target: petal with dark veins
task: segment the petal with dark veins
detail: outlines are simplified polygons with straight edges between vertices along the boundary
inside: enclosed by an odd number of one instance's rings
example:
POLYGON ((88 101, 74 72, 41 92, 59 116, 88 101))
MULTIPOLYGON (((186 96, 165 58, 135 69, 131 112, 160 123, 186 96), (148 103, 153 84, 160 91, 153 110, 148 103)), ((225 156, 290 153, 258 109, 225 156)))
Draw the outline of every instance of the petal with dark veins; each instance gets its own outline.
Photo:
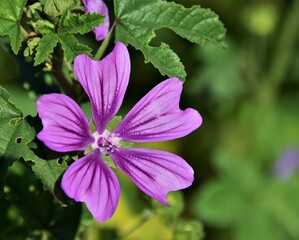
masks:
POLYGON ((194 174, 193 170, 185 160, 174 154, 159 150, 140 148, 131 148, 127 149, 118 149, 113 152, 109 152, 109 154, 121 171, 128 175, 143 192, 156 199, 164 204, 168 205, 166 196, 168 192, 186 188, 192 184, 194 178, 194 174))
POLYGON ((100 150, 96 149, 95 151, 76 161, 66 170, 63 176, 61 185, 65 193, 71 198, 78 202, 84 202, 95 219, 101 222, 105 221, 112 217, 113 213, 114 213, 118 203, 120 194, 120 187, 118 179, 114 173, 102 159, 100 150))

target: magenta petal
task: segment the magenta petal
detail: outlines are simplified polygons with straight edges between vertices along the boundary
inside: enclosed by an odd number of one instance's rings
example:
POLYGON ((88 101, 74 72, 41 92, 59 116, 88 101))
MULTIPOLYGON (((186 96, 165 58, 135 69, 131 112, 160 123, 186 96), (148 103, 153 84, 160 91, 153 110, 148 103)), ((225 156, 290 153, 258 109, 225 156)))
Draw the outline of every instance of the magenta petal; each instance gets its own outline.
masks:
POLYGON ((74 63, 74 69, 77 77, 83 87, 87 93, 91 102, 93 115, 93 119, 97 127, 97 131, 101 133, 104 131, 107 124, 110 120, 118 111, 123 100, 128 83, 130 74, 130 60, 128 51, 125 45, 118 41, 113 51, 102 60, 100 61, 95 61, 83 54, 76 57, 74 63))
POLYGON ((87 149, 88 145, 94 141, 94 139, 89 131, 89 123, 87 118, 82 111, 76 102, 70 98, 62 94, 47 94, 40 97, 37 102, 37 110, 40 117, 42 121, 43 127, 42 131, 37 135, 38 139, 42 141, 50 148, 54 150, 59 152, 63 152, 79 150, 83 150, 87 149))
POLYGON ((98 41, 100 41, 106 38, 107 35, 109 30, 109 16, 108 9, 104 1, 100 0, 83 0, 83 3, 85 7, 86 12, 95 13, 101 14, 105 16, 105 18, 104 23, 100 25, 100 26, 93 29, 94 34, 95 34, 97 42, 98 41))
POLYGON ((185 188, 191 185, 194 179, 193 174, 194 174, 193 170, 183 159, 176 155, 166 152, 158 150, 138 148, 133 148, 129 149, 120 149, 109 153, 118 167, 133 180, 140 189, 147 194, 152 197, 167 205, 167 200, 166 196, 169 191, 173 191, 185 188))
POLYGON ((129 141, 141 142, 170 140, 182 137, 197 129, 202 124, 202 119, 200 115, 196 110, 189 108, 183 111, 179 107, 179 102, 182 89, 182 82, 176 78, 171 78, 159 84, 154 88, 137 103, 121 122, 114 132, 118 134, 123 139, 129 141))
POLYGON ((120 187, 118 179, 114 173, 106 164, 102 159, 100 151, 98 149, 82 158, 74 162, 65 172, 62 179, 62 188, 68 196, 76 201, 85 202, 89 210, 95 219, 101 222, 105 221, 111 218, 117 206, 120 194, 120 187))

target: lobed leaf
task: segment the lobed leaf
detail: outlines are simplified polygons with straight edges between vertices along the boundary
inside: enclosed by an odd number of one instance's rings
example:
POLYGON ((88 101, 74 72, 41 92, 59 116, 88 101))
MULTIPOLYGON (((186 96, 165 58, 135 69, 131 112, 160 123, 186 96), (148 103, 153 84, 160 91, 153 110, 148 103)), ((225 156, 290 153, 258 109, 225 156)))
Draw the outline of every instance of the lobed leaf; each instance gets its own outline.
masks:
POLYGON ((56 46, 58 42, 58 38, 56 34, 52 32, 47 33, 49 34, 44 35, 42 39, 39 42, 38 46, 36 50, 36 55, 34 59, 34 66, 38 65, 46 60, 53 51, 54 47, 56 46))
POLYGON ((4 36, 8 35, 10 39, 10 44, 12 49, 15 54, 17 54, 21 46, 21 44, 24 38, 21 32, 20 20, 25 6, 26 0, 1 0, 0 17, 0 35, 4 36))
POLYGON ((14 171, 9 172, 6 179, 6 185, 9 190, 6 193, 6 197, 13 205, 16 210, 17 208, 17 216, 22 217, 22 221, 14 222, 14 226, 24 227, 23 232, 27 233, 23 237, 14 234, 12 237, 4 231, 4 235, 1 235, 1 239, 42 239, 46 236, 49 236, 49 239, 66 240, 73 240, 75 237, 80 220, 81 212, 81 205, 77 204, 72 206, 62 207, 53 197, 50 193, 43 191, 43 187, 37 178, 35 178, 31 171, 23 165, 17 166, 17 164, 12 167, 18 167, 19 171, 18 172, 14 171))
POLYGON ((72 15, 65 19, 63 22, 62 28, 60 32, 63 33, 67 32, 68 33, 77 33, 84 34, 91 31, 94 28, 98 26, 102 23, 104 22, 104 16, 94 13, 86 13, 82 15, 77 14, 73 15, 72 15))
POLYGON ((38 65, 45 61, 53 51, 58 42, 61 44, 66 59, 71 62, 78 55, 84 53, 90 55, 92 49, 85 44, 81 44, 73 34, 79 33, 84 34, 90 31, 95 27, 102 23, 104 19, 102 15, 94 13, 88 13, 81 15, 77 14, 72 16, 69 11, 65 11, 61 17, 59 21, 58 27, 56 32, 49 26, 47 22, 40 22, 37 26, 37 30, 42 30, 45 34, 40 41, 36 51, 35 61, 34 66, 38 65))
POLYGON ((40 178, 45 188, 54 193, 55 184, 67 166, 65 161, 59 164, 57 160, 61 156, 50 158, 43 155, 44 159, 36 155, 29 146, 35 137, 35 132, 23 117, 22 112, 9 101, 9 95, 4 88, 0 87, 0 126, 1 124, 0 133, 0 197, 3 193, 4 183, 4 178, 10 165, 15 161, 21 158, 32 163, 33 164, 32 168, 36 176, 40 178))
POLYGON ((118 22, 116 29, 116 40, 121 41, 128 45, 129 44, 142 51, 145 57, 145 61, 153 63, 154 66, 160 70, 161 74, 171 77, 176 76, 183 80, 185 79, 186 75, 183 65, 178 56, 164 42, 158 47, 153 47, 149 45, 150 41, 155 37, 155 30, 162 28, 169 28, 182 37, 192 42, 202 45, 207 41, 211 42, 218 45, 223 45, 222 41, 225 34, 225 29, 215 13, 208 9, 201 8, 200 6, 194 6, 191 8, 185 8, 177 3, 153 0, 133 0, 127 1, 115 0, 115 11, 118 22))
POLYGON ((43 5, 43 9, 46 14, 52 17, 56 17, 63 14, 64 11, 68 9, 71 5, 73 1, 71 0, 62 0, 64 1, 58 0, 41 0, 41 2, 43 5))
POLYGON ((34 137, 32 133, 31 129, 24 119, 23 120, 22 112, 12 104, 9 100, 9 96, 6 90, 0 86, 0 126, 1 124, 0 133, 0 197, 3 192, 4 182, 4 178, 6 174, 7 170, 12 163, 16 160, 27 155, 29 149, 28 149, 27 145, 34 137))
POLYGON ((76 37, 69 33, 58 33, 59 41, 61 43, 64 54, 66 59, 71 62, 77 55, 84 53, 88 55, 91 53, 92 49, 90 48, 86 45, 80 43, 76 38, 76 37))

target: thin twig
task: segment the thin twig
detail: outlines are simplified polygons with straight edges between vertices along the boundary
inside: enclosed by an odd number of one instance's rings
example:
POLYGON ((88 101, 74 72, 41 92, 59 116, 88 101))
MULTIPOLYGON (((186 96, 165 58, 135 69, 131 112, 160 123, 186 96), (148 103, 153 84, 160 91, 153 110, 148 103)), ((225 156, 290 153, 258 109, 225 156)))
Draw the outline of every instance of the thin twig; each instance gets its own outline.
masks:
POLYGON ((54 54, 52 60, 52 65, 54 74, 58 82, 65 93, 66 94, 70 97, 76 101, 77 101, 78 97, 77 94, 72 85, 68 80, 63 73, 62 69, 63 65, 63 53, 60 45, 59 44, 55 47, 54 52, 54 54))

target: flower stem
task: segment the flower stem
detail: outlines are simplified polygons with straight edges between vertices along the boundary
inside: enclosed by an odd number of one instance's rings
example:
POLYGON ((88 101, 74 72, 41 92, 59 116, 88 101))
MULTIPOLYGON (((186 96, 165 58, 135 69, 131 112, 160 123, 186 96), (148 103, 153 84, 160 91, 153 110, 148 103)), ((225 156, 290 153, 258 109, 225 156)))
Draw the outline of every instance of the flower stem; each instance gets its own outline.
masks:
POLYGON ((102 43, 99 48, 95 56, 95 60, 100 60, 102 57, 110 41, 114 28, 116 24, 116 22, 114 22, 107 36, 102 43))
POLYGON ((43 230, 42 233, 41 240, 48 240, 48 232, 45 230, 43 230))
POLYGON ((290 63, 290 61, 294 54, 294 48, 299 35, 299 23, 298 19, 299 1, 293 1, 293 3, 290 7, 287 15, 283 22, 282 27, 279 33, 280 38, 279 38, 272 58, 273 60, 271 63, 268 75, 268 80, 270 81, 274 91, 276 90, 279 85, 284 79, 285 74, 290 63))
POLYGON ((29 35, 29 33, 20 25, 19 24, 21 32, 25 39, 27 39, 29 35))
POLYGON ((60 45, 58 45, 54 50, 54 55, 52 59, 52 65, 54 74, 61 87, 65 93, 67 95, 76 101, 77 101, 78 97, 76 92, 72 85, 68 80, 63 73, 62 69, 63 65, 63 54, 60 45))
POLYGON ((264 81, 260 85, 258 93, 258 101, 263 104, 271 104, 277 94, 276 93, 279 88, 280 84, 285 80, 285 75, 287 70, 294 55, 294 50, 296 42, 299 36, 299 21, 297 20, 298 16, 299 5, 299 1, 294 0, 292 4, 289 8, 286 16, 281 27, 278 31, 278 38, 276 42, 275 48, 269 65, 269 69, 266 75, 264 81))

